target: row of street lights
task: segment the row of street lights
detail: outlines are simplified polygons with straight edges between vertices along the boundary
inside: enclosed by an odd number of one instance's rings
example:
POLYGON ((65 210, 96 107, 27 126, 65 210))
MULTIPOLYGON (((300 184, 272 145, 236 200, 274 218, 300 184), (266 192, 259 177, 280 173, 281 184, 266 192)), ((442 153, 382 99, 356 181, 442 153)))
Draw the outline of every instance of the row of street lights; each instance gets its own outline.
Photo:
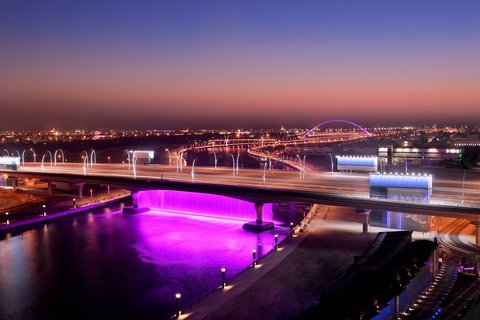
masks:
MULTIPOLYGON (((19 158, 20 158, 23 165, 25 164, 25 152, 27 151, 31 151, 33 156, 33 162, 36 162, 36 154, 33 148, 28 148, 30 149, 24 149, 21 154, 18 150, 15 150, 15 151, 11 153, 6 149, 3 150, 4 154, 8 156, 12 156, 16 153, 19 158)), ((56 167, 57 162, 57 153, 60 152, 58 158, 61 158, 63 163, 65 162, 64 153, 62 149, 56 149, 54 155, 48 150, 47 151, 50 157, 51 166, 53 166, 53 162, 54 163, 56 167)), ((42 158, 43 158, 43 161, 46 155, 45 153, 42 158)))
MULTIPOLYGON (((182 296, 180 292, 175 293, 176 310, 175 317, 179 318, 181 315, 181 298, 182 296)), ((223 267, 220 269, 221 277, 221 283, 219 287, 218 288, 224 289, 227 287, 226 274, 226 269, 227 268, 223 267)), ((257 252, 256 249, 252 249, 252 262, 251 267, 254 268, 256 267, 258 262, 259 256, 257 256, 257 252)), ((279 247, 278 242, 278 234, 274 234, 274 244, 275 242, 274 249, 276 251, 278 251, 279 247)))

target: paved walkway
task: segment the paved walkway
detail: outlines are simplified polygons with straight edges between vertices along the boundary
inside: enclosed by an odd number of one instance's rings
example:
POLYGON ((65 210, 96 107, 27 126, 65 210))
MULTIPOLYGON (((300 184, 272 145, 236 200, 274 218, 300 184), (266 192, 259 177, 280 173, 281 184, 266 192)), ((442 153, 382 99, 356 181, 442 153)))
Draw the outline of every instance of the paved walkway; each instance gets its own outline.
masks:
POLYGON ((189 308, 187 308, 181 318, 196 319, 293 319, 298 317, 311 305, 317 303, 322 292, 326 290, 337 282, 353 262, 353 256, 362 254, 368 247, 375 237, 377 233, 361 234, 362 225, 358 222, 340 222, 327 220, 327 212, 329 217, 342 213, 357 218, 353 209, 339 208, 331 209, 327 206, 316 206, 316 215, 304 233, 298 233, 295 238, 287 240, 282 246, 280 251, 274 252, 261 261, 259 266, 248 271, 235 280, 224 290, 220 290, 189 308))

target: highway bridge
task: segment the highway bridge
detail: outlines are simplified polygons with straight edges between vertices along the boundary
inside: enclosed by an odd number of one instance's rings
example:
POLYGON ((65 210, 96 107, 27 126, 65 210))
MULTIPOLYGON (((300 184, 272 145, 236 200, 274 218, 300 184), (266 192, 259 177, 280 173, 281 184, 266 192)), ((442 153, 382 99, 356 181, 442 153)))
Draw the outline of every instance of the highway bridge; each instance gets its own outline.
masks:
POLYGON ((434 180, 431 200, 427 202, 404 201, 389 199, 369 198, 369 175, 329 173, 311 173, 300 180, 296 172, 280 170, 268 171, 257 169, 241 169, 238 175, 232 175, 231 169, 206 167, 185 168, 183 172, 176 172, 174 168, 162 165, 137 166, 135 177, 125 164, 95 164, 85 172, 83 165, 70 163, 51 167, 47 166, 42 169, 39 165, 28 164, 22 167, 18 171, 0 170, 3 179, 22 179, 36 178, 48 183, 58 181, 80 184, 97 184, 115 186, 135 191, 149 189, 165 189, 211 193, 239 198, 256 203, 287 201, 340 205, 352 207, 415 213, 416 214, 443 215, 452 217, 471 218, 480 212, 480 203, 479 198, 480 182, 470 182, 465 185, 463 195, 460 181, 434 180), (267 175, 263 181, 263 174, 267 175))

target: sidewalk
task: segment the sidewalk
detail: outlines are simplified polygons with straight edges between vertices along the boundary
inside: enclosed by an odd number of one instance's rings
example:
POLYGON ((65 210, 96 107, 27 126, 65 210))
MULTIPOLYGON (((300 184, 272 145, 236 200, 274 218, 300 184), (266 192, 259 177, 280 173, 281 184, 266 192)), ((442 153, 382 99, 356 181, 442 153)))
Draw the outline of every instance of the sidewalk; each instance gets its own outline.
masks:
MULTIPOLYGON (((230 284, 226 289, 217 291, 189 309, 185 310, 181 318, 196 319, 290 319, 298 317, 309 307, 318 301, 322 292, 326 290, 340 279, 353 262, 353 257, 362 254, 368 247, 377 233, 361 234, 362 224, 347 222, 348 227, 342 222, 323 220, 328 206, 318 206, 317 214, 303 233, 297 233, 296 237, 285 241, 279 252, 274 252, 268 256, 254 269, 250 269, 230 284)), ((343 210, 341 207, 334 210, 343 210)))

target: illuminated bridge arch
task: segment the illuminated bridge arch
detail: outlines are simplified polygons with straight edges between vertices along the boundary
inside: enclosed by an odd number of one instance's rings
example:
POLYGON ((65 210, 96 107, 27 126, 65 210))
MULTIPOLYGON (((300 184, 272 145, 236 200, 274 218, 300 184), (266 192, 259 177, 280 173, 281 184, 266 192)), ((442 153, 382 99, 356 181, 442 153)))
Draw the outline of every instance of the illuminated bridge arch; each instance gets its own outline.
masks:
POLYGON ((363 127, 353 122, 345 120, 337 119, 335 120, 329 120, 321 123, 308 130, 303 136, 304 138, 316 129, 322 126, 322 125, 334 122, 340 122, 349 124, 359 129, 369 136, 373 135, 363 127))

